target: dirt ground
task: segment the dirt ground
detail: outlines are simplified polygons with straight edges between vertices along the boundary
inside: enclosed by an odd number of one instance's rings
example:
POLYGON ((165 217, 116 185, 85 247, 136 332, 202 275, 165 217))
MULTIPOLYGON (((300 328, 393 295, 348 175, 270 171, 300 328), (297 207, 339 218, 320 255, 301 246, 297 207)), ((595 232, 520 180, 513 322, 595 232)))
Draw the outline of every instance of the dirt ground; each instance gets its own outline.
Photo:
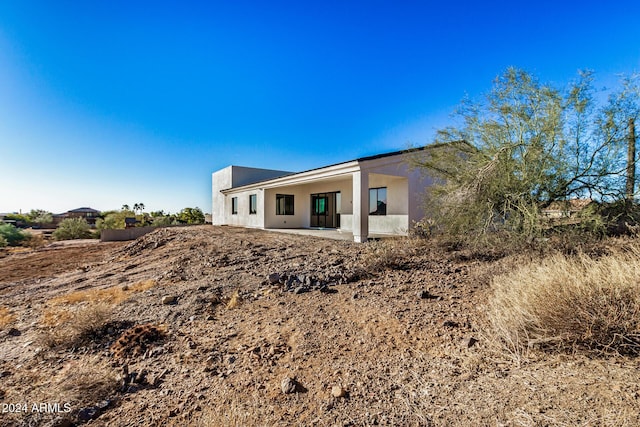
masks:
POLYGON ((363 244, 254 230, 207 226, 160 229, 133 242, 113 243, 83 242, 6 255, 0 259, 0 425, 97 426, 358 426, 381 425, 601 426, 640 425, 640 364, 637 359, 620 357, 598 358, 575 354, 549 355, 533 353, 526 359, 497 350, 486 333, 484 307, 490 295, 491 277, 515 267, 514 259, 476 260, 423 243, 403 240, 363 244))

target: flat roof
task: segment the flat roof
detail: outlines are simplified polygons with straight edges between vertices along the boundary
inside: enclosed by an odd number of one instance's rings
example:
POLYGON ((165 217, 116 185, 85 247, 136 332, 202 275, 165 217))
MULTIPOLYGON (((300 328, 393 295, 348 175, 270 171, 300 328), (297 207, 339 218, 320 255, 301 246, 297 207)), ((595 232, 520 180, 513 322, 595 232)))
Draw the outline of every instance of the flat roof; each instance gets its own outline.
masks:
POLYGON ((288 173, 278 177, 256 181, 255 182, 247 183, 242 185, 221 190, 222 191, 227 191, 248 186, 264 183, 287 177, 292 177, 303 174, 333 167, 355 162, 361 162, 375 160, 382 158, 417 152, 425 150, 428 146, 421 146, 423 147, 418 147, 379 154, 336 163, 299 172, 288 173))

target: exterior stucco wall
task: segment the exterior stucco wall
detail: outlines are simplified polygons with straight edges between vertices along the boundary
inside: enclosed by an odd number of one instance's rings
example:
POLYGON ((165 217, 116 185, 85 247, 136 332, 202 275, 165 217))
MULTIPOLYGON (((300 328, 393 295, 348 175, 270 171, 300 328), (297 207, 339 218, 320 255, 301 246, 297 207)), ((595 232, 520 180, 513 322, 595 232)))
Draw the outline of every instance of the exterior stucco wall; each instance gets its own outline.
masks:
POLYGON ((228 188, 232 187, 232 172, 233 166, 229 166, 212 174, 212 225, 223 225, 227 224, 226 211, 226 196, 219 191, 228 188))
MULTIPOLYGON (((379 175, 388 175, 404 177, 406 181, 401 185, 406 185, 406 191, 401 191, 400 187, 396 187, 392 195, 392 188, 388 189, 389 205, 387 213, 392 215, 399 214, 408 215, 407 222, 407 229, 413 226, 414 222, 421 220, 424 216, 424 211, 423 206, 425 189, 433 182, 431 178, 423 174, 420 170, 410 168, 406 161, 401 155, 394 159, 394 161, 384 162, 379 159, 367 162, 363 166, 369 171, 371 179, 375 183, 379 175), (403 193, 407 200, 399 199, 392 199, 392 197, 401 197, 403 193), (398 211, 398 207, 403 207, 399 210, 398 211)), ((370 189, 376 187, 376 185, 370 185, 370 189)))
POLYGON ((341 212, 351 212, 351 199, 352 191, 350 178, 345 179, 313 183, 265 190, 265 228, 302 228, 310 226, 311 208, 311 194, 331 192, 341 192, 341 212), (294 215, 276 215, 276 194, 294 195, 294 215))
POLYGON ((410 170, 403 155, 395 155, 343 163, 288 176, 286 172, 233 166, 217 171, 212 175, 213 207, 213 224, 224 224, 263 228, 305 228, 310 226, 311 216, 311 194, 337 192, 341 193, 340 229, 352 231, 364 242, 368 233, 406 234, 414 222, 422 219, 423 190, 432 182, 423 176, 419 170, 410 170), (368 188, 387 187, 387 215, 368 215, 368 188), (276 194, 294 195, 294 215, 276 215, 276 194), (257 195, 257 214, 249 214, 249 197, 252 193, 257 195), (238 213, 231 215, 231 200, 234 196, 238 198, 238 213), (362 206, 356 214, 354 199, 357 195, 357 206, 362 206), (355 220, 358 226, 357 234, 354 226, 355 220), (357 187, 358 195, 353 194, 357 187))
MULTIPOLYGON (((252 168, 236 166, 229 166, 212 174, 212 224, 217 225, 238 225, 245 226, 264 227, 264 215, 260 215, 260 208, 263 204, 258 200, 258 214, 249 216, 248 193, 246 195, 246 218, 239 218, 240 211, 231 218, 231 197, 226 196, 220 191, 235 187, 237 187, 290 174, 291 172, 276 170, 252 168)), ((245 201, 244 192, 238 199, 240 205, 245 201)), ((253 190, 250 194, 262 193, 253 190)), ((260 199, 260 194, 258 194, 258 199, 260 199)))
POLYGON ((390 234, 396 234, 403 235, 407 234, 408 228, 408 215, 388 215, 384 216, 369 216, 369 233, 390 234))
POLYGON ((265 216, 265 228, 302 228, 309 227, 310 223, 310 207, 307 199, 309 196, 303 186, 290 186, 281 188, 265 190, 264 206, 265 216), (276 215, 276 194, 293 195, 294 199, 294 215, 276 215))
POLYGON ((251 227, 258 228, 264 228, 264 192, 259 190, 251 190, 249 191, 243 191, 227 195, 226 198, 226 205, 227 209, 226 216, 228 225, 251 227), (254 195, 255 193, 257 201, 256 205, 257 209, 255 214, 250 214, 250 195, 254 195), (231 214, 232 204, 231 200, 234 196, 238 198, 238 210, 237 214, 231 214))

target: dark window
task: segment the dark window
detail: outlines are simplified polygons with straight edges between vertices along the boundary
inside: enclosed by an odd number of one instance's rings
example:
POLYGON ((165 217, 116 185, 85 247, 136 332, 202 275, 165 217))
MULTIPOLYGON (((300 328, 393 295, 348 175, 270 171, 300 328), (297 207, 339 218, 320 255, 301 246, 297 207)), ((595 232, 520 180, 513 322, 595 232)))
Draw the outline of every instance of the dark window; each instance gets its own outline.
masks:
POLYGON ((387 187, 381 187, 379 188, 373 188, 369 189, 369 215, 386 215, 387 209, 387 187))
POLYGON ((253 194, 249 196, 249 213, 252 214, 256 214, 257 212, 257 195, 253 194))
POLYGON ((237 197, 233 197, 232 200, 232 214, 237 214, 238 212, 238 199, 237 197))
POLYGON ((276 215, 294 215, 294 195, 286 195, 276 194, 276 215))

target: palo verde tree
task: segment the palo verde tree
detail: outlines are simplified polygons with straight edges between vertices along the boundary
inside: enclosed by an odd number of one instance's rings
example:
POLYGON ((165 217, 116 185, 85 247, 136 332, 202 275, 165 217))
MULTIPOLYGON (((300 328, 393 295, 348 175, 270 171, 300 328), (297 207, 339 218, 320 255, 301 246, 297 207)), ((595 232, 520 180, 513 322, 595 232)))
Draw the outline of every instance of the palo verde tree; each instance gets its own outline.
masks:
POLYGON ((623 199, 625 195, 626 160, 629 120, 638 117, 640 110, 640 93, 635 79, 624 79, 619 90, 611 93, 604 102, 594 88, 592 72, 580 72, 578 78, 563 90, 542 82, 526 71, 511 68, 495 79, 492 90, 479 102, 464 101, 456 112, 459 124, 438 131, 435 142, 413 158, 414 165, 427 169, 436 182, 428 191, 426 205, 427 218, 440 230, 452 236, 465 236, 478 240, 497 230, 505 232, 511 236, 529 238, 540 235, 544 227, 541 211, 553 202, 581 198, 610 202, 623 199))

